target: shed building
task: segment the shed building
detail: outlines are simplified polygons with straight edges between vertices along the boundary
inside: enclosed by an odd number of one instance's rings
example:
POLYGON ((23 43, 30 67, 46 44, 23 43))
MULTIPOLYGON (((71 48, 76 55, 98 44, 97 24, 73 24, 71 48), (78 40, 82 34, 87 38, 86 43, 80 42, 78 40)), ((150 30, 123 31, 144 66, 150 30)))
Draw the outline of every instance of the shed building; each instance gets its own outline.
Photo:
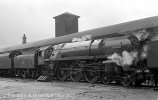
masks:
POLYGON ((150 31, 152 32, 150 33, 157 34, 158 32, 158 16, 153 16, 155 17, 151 17, 137 20, 124 23, 117 24, 109 26, 102 27, 85 31, 75 33, 67 35, 54 38, 47 39, 38 41, 32 42, 26 44, 13 46, 5 48, 0 49, 0 53, 9 52, 13 50, 21 50, 23 51, 32 49, 33 50, 34 50, 39 47, 44 46, 55 44, 64 43, 64 42, 68 42, 72 41, 73 38, 78 38, 82 36, 89 35, 91 35, 92 39, 97 38, 107 38, 111 37, 127 35, 132 34, 133 31, 142 30, 142 29, 146 29, 150 31))

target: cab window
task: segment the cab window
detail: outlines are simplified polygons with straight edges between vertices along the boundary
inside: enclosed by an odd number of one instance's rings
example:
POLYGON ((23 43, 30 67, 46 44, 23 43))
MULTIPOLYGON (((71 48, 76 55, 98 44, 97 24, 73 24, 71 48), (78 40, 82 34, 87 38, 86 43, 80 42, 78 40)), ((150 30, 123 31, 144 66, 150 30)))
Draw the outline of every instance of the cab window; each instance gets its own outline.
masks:
POLYGON ((44 57, 44 52, 43 51, 39 51, 38 55, 40 56, 38 57, 44 57))

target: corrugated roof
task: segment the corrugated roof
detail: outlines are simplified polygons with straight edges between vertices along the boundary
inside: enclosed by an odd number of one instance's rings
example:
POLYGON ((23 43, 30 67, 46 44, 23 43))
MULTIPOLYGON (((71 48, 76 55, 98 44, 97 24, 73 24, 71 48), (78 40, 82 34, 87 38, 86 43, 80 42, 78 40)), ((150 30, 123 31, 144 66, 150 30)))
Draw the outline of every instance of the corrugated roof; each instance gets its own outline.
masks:
POLYGON ((105 36, 110 37, 108 36, 113 36, 120 35, 125 32, 129 31, 133 31, 141 29, 144 29, 152 27, 157 27, 158 25, 158 16, 153 16, 155 17, 151 17, 138 20, 128 22, 124 23, 122 23, 114 25, 103 27, 89 30, 76 33, 68 35, 55 38, 52 38, 38 41, 27 43, 28 44, 18 45, 14 46, 1 49, 0 48, 0 53, 11 51, 13 50, 26 49, 34 47, 46 46, 47 45, 56 44, 66 42, 68 42, 72 40, 72 38, 75 38, 80 37, 86 35, 91 35, 92 37, 92 38, 105 36))

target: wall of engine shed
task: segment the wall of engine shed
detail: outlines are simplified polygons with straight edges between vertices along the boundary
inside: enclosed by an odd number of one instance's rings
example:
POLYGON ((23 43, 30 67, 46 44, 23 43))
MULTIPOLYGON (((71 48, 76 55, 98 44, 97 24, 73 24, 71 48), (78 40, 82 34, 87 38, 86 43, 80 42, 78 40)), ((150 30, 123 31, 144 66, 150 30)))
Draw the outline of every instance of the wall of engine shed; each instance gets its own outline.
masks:
POLYGON ((158 69, 158 40, 154 41, 152 41, 147 44, 148 48, 147 53, 147 64, 148 68, 155 69, 155 68, 158 69))

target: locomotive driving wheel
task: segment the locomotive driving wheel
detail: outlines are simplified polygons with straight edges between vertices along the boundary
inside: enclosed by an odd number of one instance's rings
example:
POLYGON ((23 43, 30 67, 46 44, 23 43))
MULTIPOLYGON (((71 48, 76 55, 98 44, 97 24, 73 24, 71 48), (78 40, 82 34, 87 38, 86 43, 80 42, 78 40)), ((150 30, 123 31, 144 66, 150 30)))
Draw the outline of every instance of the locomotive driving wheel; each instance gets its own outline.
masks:
POLYGON ((67 79, 68 75, 68 70, 65 69, 69 67, 68 66, 66 63, 59 63, 58 66, 57 74, 57 78, 61 81, 65 81, 67 79))
POLYGON ((71 64, 70 77, 72 81, 77 82, 81 80, 83 71, 83 67, 77 62, 75 62, 71 64))
POLYGON ((111 77, 109 76, 105 73, 103 74, 102 75, 102 80, 103 84, 107 85, 111 83, 111 77))
POLYGON ((124 77, 123 80, 122 84, 124 85, 122 86, 128 86, 132 85, 132 83, 129 77, 124 77))
POLYGON ((85 78, 87 82, 92 83, 96 83, 100 77, 100 73, 101 72, 97 71, 97 67, 95 66, 92 67, 87 69, 84 73, 85 78))

